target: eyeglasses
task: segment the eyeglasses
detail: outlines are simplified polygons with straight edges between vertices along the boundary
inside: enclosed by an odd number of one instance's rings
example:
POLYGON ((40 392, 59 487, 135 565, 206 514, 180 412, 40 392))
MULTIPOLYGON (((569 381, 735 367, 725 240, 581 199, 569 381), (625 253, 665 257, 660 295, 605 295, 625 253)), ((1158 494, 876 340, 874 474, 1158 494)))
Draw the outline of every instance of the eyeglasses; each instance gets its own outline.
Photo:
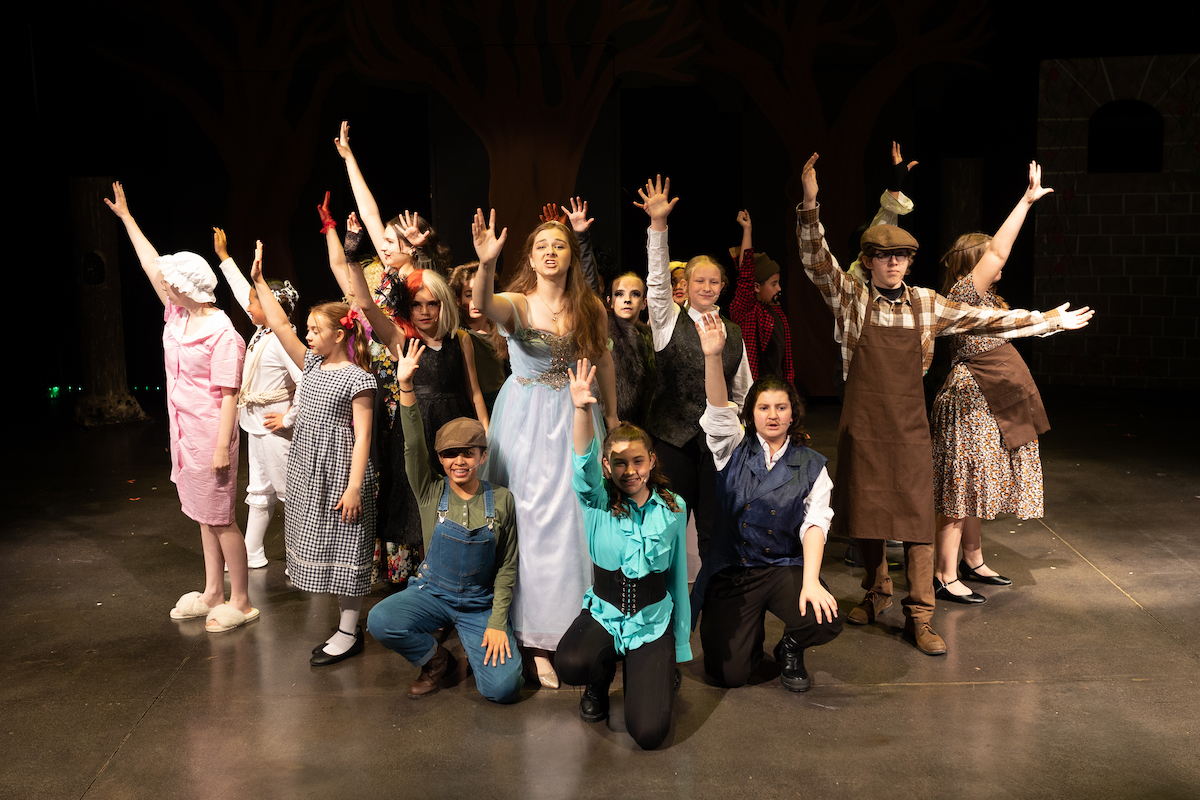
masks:
POLYGON ((891 252, 887 253, 876 253, 870 257, 880 263, 888 263, 894 259, 897 263, 902 263, 911 259, 912 254, 907 252, 891 252))

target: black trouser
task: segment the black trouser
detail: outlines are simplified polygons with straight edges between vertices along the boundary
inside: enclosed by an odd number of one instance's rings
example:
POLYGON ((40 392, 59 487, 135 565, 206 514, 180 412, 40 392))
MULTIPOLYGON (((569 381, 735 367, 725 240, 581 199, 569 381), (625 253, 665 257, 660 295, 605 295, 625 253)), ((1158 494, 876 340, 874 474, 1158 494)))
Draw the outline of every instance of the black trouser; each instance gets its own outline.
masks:
MULTIPOLYGON (((645 750, 656 749, 663 741, 669 732, 674 694, 675 640, 672 627, 668 627, 661 637, 626 653, 624 672, 624 704, 626 728, 637 744, 645 750)), ((613 636, 594 619, 589 611, 584 609, 560 640, 555 656, 555 669, 561 680, 570 685, 598 684, 613 675, 617 656, 613 636)))
POLYGON ((705 556, 710 533, 716 513, 716 470, 712 455, 706 445, 703 434, 699 434, 679 448, 655 436, 656 453, 659 467, 669 480, 671 490, 682 497, 689 511, 695 515, 698 549, 701 560, 705 556))
POLYGON ((799 566, 733 568, 723 570, 711 578, 706 590, 700 627, 706 673, 721 685, 732 688, 745 685, 762 659, 765 636, 765 613, 769 611, 784 622, 785 635, 790 635, 801 648, 826 644, 842 632, 841 617, 817 623, 814 608, 810 604, 801 617, 798 601, 803 582, 803 568, 799 566))

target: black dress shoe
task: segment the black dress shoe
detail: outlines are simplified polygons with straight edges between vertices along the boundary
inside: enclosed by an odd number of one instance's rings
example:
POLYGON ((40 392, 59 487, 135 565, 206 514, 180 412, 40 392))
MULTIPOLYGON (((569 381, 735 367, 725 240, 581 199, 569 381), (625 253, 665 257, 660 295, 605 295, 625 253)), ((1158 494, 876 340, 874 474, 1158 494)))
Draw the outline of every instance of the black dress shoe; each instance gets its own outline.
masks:
POLYGON ((336 655, 330 655, 324 651, 324 644, 315 652, 310 660, 310 665, 315 666, 325 666, 337 663, 358 654, 362 653, 364 649, 364 638, 361 627, 356 627, 355 637, 355 641, 348 650, 343 653, 336 655))
POLYGON ((811 688, 811 680, 806 672, 803 660, 803 649, 791 635, 785 634, 774 650, 774 658, 781 668, 780 680, 783 687, 794 692, 804 692, 811 688))
MULTIPOLYGON (((935 591, 935 597, 939 599, 968 605, 981 604, 987 601, 985 596, 973 592, 963 596, 957 595, 949 591, 946 584, 942 582, 935 576, 933 580, 935 591)), ((957 579, 951 583, 960 581, 957 579)))
POLYGON ((1011 579, 1000 575, 988 576, 979 574, 975 569, 968 566, 964 559, 959 563, 959 570, 963 578, 973 581, 990 585, 1003 586, 1007 586, 1012 584, 1011 579))

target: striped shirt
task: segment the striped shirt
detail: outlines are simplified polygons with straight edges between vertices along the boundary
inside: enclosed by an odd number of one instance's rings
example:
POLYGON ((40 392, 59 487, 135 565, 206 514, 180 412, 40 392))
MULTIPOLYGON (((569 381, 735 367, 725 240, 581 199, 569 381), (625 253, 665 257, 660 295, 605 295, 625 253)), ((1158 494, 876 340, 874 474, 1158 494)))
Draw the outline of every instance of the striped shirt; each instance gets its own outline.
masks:
POLYGON ((828 249, 819 217, 819 208, 805 209, 797 206, 797 234, 802 261, 807 275, 821 293, 835 320, 835 340, 840 343, 844 378, 848 376, 849 368, 869 307, 873 324, 885 327, 918 328, 921 333, 924 372, 932 364, 935 337, 968 333, 1009 339, 1033 336, 1047 336, 1062 330, 1061 314, 1056 310, 1046 312, 986 309, 951 301, 930 289, 902 285, 903 291, 896 301, 887 300, 873 285, 865 285, 837 267, 828 249))

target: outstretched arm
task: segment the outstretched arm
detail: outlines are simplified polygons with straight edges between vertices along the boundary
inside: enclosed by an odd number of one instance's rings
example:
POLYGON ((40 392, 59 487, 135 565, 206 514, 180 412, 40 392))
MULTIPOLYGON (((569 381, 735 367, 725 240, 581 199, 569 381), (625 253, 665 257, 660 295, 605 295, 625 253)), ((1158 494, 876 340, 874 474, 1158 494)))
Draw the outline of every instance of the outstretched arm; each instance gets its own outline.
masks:
POLYGON ((724 408, 728 403, 728 390, 724 375, 722 357, 726 336, 724 325, 717 314, 711 312, 704 315, 697 326, 705 361, 705 391, 708 404, 718 408, 724 408))
POLYGON ((227 248, 227 238, 225 232, 217 227, 213 227, 213 234, 214 250, 219 260, 219 267, 228 284, 236 302, 248 313, 249 299, 250 292, 252 287, 229 254, 227 248))
POLYGON ((579 456, 586 456, 590 451, 594 435, 594 430, 590 406, 598 402, 591 392, 591 384, 596 374, 596 367, 590 365, 587 358, 578 360, 574 372, 568 367, 569 386, 572 402, 575 408, 573 426, 574 453, 579 456))
POLYGON ((647 237, 647 304, 654 348, 656 352, 663 350, 670 341, 679 309, 673 302, 670 272, 670 263, 667 230, 667 220, 679 198, 669 200, 670 179, 663 180, 660 174, 655 180, 648 180, 644 189, 639 188, 638 193, 643 202, 634 201, 634 205, 644 210, 651 220, 647 237))
POLYGON ((737 266, 740 268, 744 261, 745 253, 748 250, 752 250, 752 225, 748 210, 744 209, 738 213, 736 220, 742 229, 742 236, 737 259, 737 266))
MULTIPOLYGON (((361 266, 358 262, 348 262, 346 267, 349 278, 350 293, 355 299, 355 304, 367 318, 375 335, 398 357, 405 345, 406 336, 401 328, 380 308, 374 302, 361 266)), ((329 247, 340 246, 335 234, 331 231, 326 234, 329 247)))
POLYGON ((1054 191, 1041 185, 1041 167, 1035 161, 1031 161, 1029 167, 1029 183, 1025 192, 1008 217, 992 238, 986 251, 972 271, 972 277, 976 292, 983 297, 990 287, 994 284, 1006 262, 1016 238, 1031 207, 1040 198, 1054 191))
POLYGON ((254 282, 257 295, 267 321, 267 325, 275 334, 288 355, 297 366, 303 367, 307 346, 301 341, 292 327, 286 313, 267 284, 262 269, 263 246, 261 241, 257 241, 254 261, 251 268, 251 278, 254 282))
POLYGON ((123 223, 144 271, 161 303, 166 306, 170 299, 161 285, 161 274, 156 262, 158 253, 140 229, 129 210, 122 186, 119 182, 113 182, 114 201, 104 198, 104 202, 123 223))
MULTIPOLYGON (((513 316, 515 307, 507 303, 496 303, 494 290, 496 262, 507 239, 507 227, 496 233, 496 211, 492 209, 489 217, 485 218, 481 208, 477 208, 472 224, 472 236, 479 263, 479 267, 474 278, 472 286, 472 300, 485 316, 510 333, 515 330, 513 316)), ((510 299, 520 297, 517 295, 510 295, 510 299)))
POLYGON ((335 147, 346 164, 347 172, 358 210, 359 219, 366 229, 377 252, 384 253, 384 224, 375 200, 366 183, 349 143, 349 126, 347 121, 342 121, 338 136, 334 140, 335 147))
POLYGON ((570 207, 567 217, 580 245, 582 272, 588 283, 603 301, 605 294, 595 262, 594 253, 590 239, 590 228, 595 219, 587 216, 588 211, 587 202, 576 196, 569 201, 570 207))

